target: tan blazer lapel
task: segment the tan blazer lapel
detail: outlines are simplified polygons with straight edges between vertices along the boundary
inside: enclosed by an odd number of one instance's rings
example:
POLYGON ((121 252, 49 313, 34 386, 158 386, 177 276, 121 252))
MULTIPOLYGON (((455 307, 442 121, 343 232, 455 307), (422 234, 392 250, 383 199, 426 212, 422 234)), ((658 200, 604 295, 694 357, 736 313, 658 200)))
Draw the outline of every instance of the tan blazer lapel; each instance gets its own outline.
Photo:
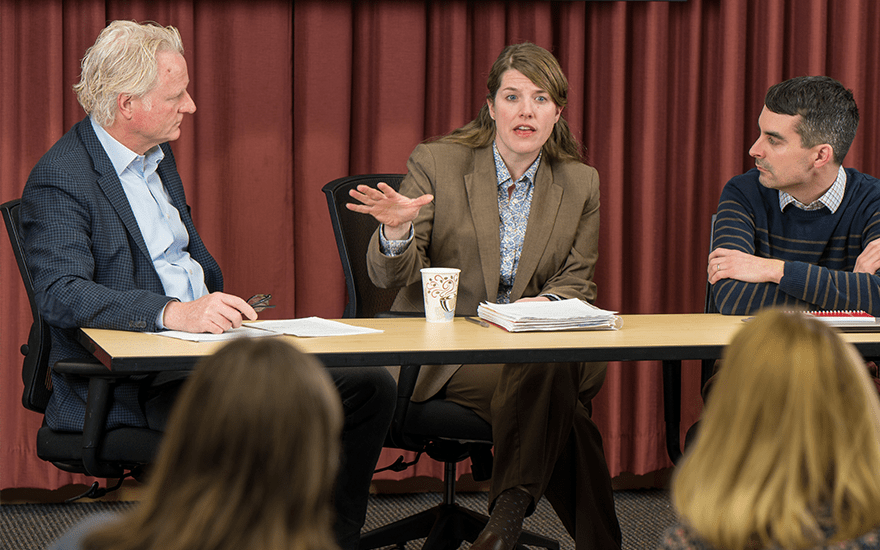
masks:
POLYGON ((500 233, 497 191, 497 179, 491 147, 485 147, 474 151, 474 173, 464 175, 464 181, 477 238, 477 243, 488 299, 494 301, 498 291, 500 268, 500 233))
POLYGON ((547 158, 543 158, 537 174, 529 215, 527 228, 522 250, 516 272, 514 284, 511 293, 511 302, 521 298, 525 288, 537 269, 540 259, 547 247, 561 202, 563 192, 562 187, 553 183, 552 171, 547 158))

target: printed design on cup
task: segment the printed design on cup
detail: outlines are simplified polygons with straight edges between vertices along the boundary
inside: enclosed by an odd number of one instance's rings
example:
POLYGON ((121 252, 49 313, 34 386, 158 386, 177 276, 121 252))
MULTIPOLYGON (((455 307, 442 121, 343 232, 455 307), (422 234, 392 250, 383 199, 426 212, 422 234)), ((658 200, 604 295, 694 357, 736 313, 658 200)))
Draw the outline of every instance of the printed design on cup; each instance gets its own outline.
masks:
POLYGON ((454 312, 456 303, 456 290, 458 274, 434 274, 427 279, 424 284, 424 290, 428 296, 438 300, 441 308, 447 312, 454 312))
POLYGON ((421 269, 426 320, 430 322, 449 322, 453 321, 456 305, 460 270, 456 268, 434 268, 421 269))

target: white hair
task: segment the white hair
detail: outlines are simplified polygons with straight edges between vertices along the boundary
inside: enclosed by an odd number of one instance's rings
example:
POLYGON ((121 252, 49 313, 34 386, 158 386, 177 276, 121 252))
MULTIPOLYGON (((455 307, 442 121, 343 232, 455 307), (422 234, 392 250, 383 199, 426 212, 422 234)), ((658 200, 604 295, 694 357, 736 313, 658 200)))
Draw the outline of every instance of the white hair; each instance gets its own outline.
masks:
POLYGON ((183 44, 178 30, 173 26, 163 27, 154 23, 141 24, 131 21, 114 21, 101 32, 94 45, 88 49, 81 63, 82 70, 80 82, 73 86, 79 102, 87 113, 101 126, 111 126, 115 120, 117 109, 117 99, 120 93, 128 93, 135 97, 142 97, 156 86, 158 67, 156 55, 160 51, 170 51, 183 54, 183 44))

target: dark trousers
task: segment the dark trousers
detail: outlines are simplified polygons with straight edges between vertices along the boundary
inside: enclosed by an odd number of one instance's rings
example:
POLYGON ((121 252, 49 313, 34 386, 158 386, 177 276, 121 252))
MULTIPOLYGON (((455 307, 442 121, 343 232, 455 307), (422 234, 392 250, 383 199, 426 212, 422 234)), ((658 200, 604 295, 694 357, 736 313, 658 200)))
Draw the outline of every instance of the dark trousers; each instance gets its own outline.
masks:
MULTIPOLYGON (((341 550, 358 550, 360 533, 365 521, 370 486, 373 473, 390 425, 395 407, 397 385, 387 369, 363 367, 328 368, 340 394, 345 417, 342 438, 342 453, 334 497, 336 516, 334 531, 341 550)), ((310 475, 307 471, 299 475, 310 475)))
POLYGON ((556 364, 465 365, 451 378, 446 388, 445 398, 471 408, 492 425, 495 452, 489 498, 491 507, 500 492, 515 487, 522 487, 531 494, 535 502, 545 495, 580 550, 620 550, 621 533, 614 505, 610 476, 604 454, 601 435, 590 416, 589 404, 604 382, 605 364, 560 363, 556 364))

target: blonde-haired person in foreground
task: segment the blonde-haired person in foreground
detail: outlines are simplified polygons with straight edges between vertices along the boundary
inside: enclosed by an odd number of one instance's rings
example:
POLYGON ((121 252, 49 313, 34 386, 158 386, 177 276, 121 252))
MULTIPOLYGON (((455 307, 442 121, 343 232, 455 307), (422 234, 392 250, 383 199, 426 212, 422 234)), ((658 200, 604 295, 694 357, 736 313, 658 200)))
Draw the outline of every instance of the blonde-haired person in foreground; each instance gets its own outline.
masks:
POLYGON ((667 530, 660 546, 664 549, 704 549, 733 550, 774 548, 797 549, 829 548, 842 549, 880 549, 880 402, 857 351, 821 321, 796 313, 772 309, 762 312, 742 328, 725 351, 724 364, 705 409, 699 435, 674 476, 671 496, 681 522, 667 530))
POLYGON ((81 523, 54 544, 51 549, 238 550, 258 549, 337 550, 333 534, 331 496, 338 465, 343 415, 339 395, 331 379, 316 359, 303 353, 279 338, 237 339, 200 362, 191 378, 186 382, 172 412, 168 429, 143 499, 132 511, 121 515, 101 514, 81 523))

